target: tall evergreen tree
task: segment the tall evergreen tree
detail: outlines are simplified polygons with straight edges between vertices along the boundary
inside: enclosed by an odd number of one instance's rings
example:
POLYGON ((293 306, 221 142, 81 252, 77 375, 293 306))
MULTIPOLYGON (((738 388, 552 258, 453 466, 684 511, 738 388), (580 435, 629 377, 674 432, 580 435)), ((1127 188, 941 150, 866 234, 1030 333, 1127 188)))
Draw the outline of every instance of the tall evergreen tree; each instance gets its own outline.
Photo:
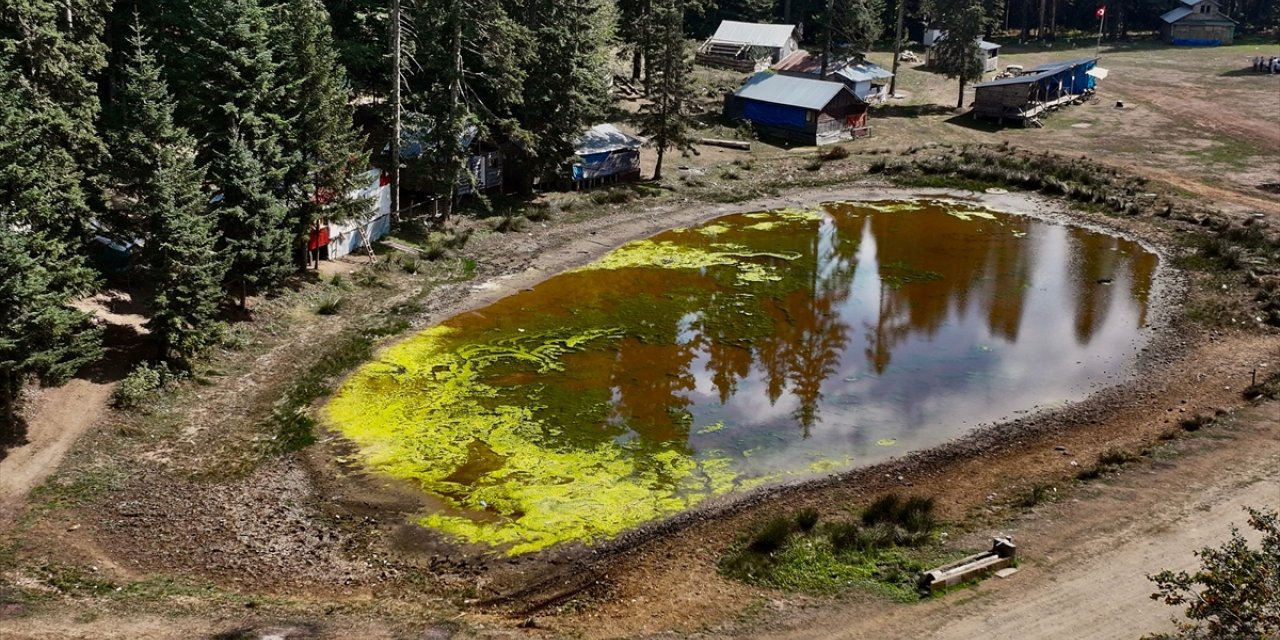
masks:
POLYGON ((523 87, 522 105, 517 114, 522 129, 527 133, 528 143, 523 148, 526 161, 535 174, 546 177, 558 170, 573 153, 573 145, 584 129, 603 116, 609 99, 608 86, 611 81, 607 60, 613 43, 616 14, 613 3, 603 0, 524 0, 519 14, 533 41, 534 53, 527 61, 529 67, 523 87))
POLYGON ((90 232, 89 182, 102 150, 94 125, 99 108, 93 80, 104 64, 104 49, 100 40, 102 5, 97 0, 0 0, 0 426, 13 425, 18 394, 23 383, 33 375, 46 384, 58 384, 99 355, 101 332, 89 326, 86 315, 70 308, 68 302, 88 291, 96 278, 84 259, 82 247, 90 232))
POLYGON ((369 160, 361 139, 354 129, 354 117, 345 71, 337 60, 328 14, 320 0, 287 0, 283 7, 283 63, 279 74, 288 80, 284 85, 284 102, 291 133, 283 144, 290 166, 284 181, 290 205, 290 225, 296 241, 304 242, 313 224, 323 216, 346 221, 363 214, 367 203, 350 198, 348 194, 362 186, 369 160))
POLYGON ((692 69, 692 58, 689 45, 684 36, 683 25, 689 0, 653 0, 650 11, 653 52, 650 58, 652 76, 649 93, 650 103, 643 106, 640 116, 642 134, 650 137, 658 151, 653 179, 660 180, 664 155, 668 149, 689 150, 692 144, 690 131, 691 119, 685 108, 691 99, 693 89, 690 80, 692 69))
POLYGON ((285 278, 292 271, 290 235, 288 228, 286 206, 264 185, 267 173, 244 140, 236 138, 231 141, 230 150, 216 158, 210 169, 210 174, 218 176, 220 192, 215 201, 221 244, 228 261, 224 284, 229 292, 238 297, 240 307, 244 308, 248 292, 271 287, 285 278))
POLYGON ((202 190, 204 173, 195 163, 196 142, 173 122, 174 103, 161 77, 159 66, 145 37, 138 30, 129 42, 134 54, 122 74, 118 128, 110 138, 116 188, 131 211, 128 219, 141 221, 145 242, 144 263, 155 289, 149 329, 157 341, 161 356, 181 364, 217 337, 217 315, 222 297, 221 283, 225 266, 215 250, 215 217, 202 190))
POLYGON ((964 107, 964 89, 968 82, 980 80, 985 69, 978 40, 986 28, 987 17, 982 0, 934 0, 925 10, 931 15, 935 15, 946 35, 934 46, 935 64, 947 77, 959 79, 959 91, 956 109, 964 107))
POLYGON ((884 31, 883 17, 885 9, 885 0, 828 0, 824 30, 824 44, 823 77, 831 61, 832 56, 843 56, 849 54, 865 54, 881 36, 884 31))

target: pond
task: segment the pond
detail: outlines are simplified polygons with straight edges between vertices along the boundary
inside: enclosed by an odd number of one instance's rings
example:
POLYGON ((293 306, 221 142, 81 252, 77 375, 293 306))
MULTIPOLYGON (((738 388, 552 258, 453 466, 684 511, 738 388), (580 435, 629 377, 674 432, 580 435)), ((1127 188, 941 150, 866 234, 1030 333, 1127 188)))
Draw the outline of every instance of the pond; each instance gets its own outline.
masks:
POLYGON ((954 439, 981 424, 1077 400, 1125 375, 1144 341, 1142 333, 1158 258, 1134 241, 949 200, 829 203, 811 210, 785 210, 729 215, 695 228, 678 228, 619 248, 593 263, 477 310, 459 315, 384 350, 346 382, 325 409, 329 426, 357 444, 367 468, 415 483, 443 506, 414 518, 460 541, 482 543, 516 555, 568 540, 591 541, 690 508, 706 498, 868 464, 954 439))

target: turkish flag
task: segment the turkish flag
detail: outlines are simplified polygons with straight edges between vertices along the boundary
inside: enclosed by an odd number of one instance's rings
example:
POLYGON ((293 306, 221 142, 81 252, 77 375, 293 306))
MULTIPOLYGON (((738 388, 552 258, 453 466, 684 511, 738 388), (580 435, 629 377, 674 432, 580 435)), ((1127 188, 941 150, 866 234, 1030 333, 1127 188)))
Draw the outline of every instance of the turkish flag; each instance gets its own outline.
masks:
POLYGON ((1100 6, 1096 11, 1096 15, 1099 19, 1100 18, 1104 17, 1105 13, 1105 6, 1100 6))

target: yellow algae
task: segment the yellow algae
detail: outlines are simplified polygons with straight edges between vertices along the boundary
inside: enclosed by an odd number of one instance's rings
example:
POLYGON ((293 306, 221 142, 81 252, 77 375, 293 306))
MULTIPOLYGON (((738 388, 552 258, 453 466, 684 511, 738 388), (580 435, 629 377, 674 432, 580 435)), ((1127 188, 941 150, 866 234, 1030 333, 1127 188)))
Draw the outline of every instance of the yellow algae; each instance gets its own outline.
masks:
POLYGON ((710 236, 719 235, 727 232, 731 229, 723 224, 714 223, 716 224, 708 224, 701 227, 697 230, 702 234, 710 236))
POLYGON ((896 444, 898 440, 891 438, 884 438, 878 440, 876 444, 879 446, 892 446, 896 444))
POLYGON ((718 421, 696 431, 698 435, 704 435, 717 432, 722 430, 726 427, 723 421, 718 421))
POLYGON ((559 429, 536 419, 533 406, 491 405, 497 390, 479 381, 481 373, 490 366, 518 363, 542 372, 563 369, 563 357, 596 342, 618 339, 618 331, 606 328, 566 334, 530 333, 480 343, 450 344, 458 331, 441 325, 384 351, 377 360, 364 366, 345 383, 327 407, 327 418, 336 429, 359 445, 365 463, 392 476, 410 480, 477 517, 437 513, 422 517, 418 522, 469 542, 503 546, 511 555, 532 551, 563 541, 583 541, 616 534, 640 523, 680 511, 703 499, 732 490, 736 474, 725 457, 710 456, 700 460, 674 448, 639 457, 612 440, 589 448, 549 448, 547 439, 559 429), (496 466, 465 485, 453 479, 471 459, 475 442, 483 442, 496 466))
POLYGON ((748 225, 743 227, 748 230, 761 231, 767 231, 772 230, 777 227, 779 223, 775 221, 766 221, 748 225))
POLYGON ((769 212, 753 212, 751 213, 743 214, 745 218, 758 219, 769 219, 774 217, 774 214, 769 212))
POLYGON ((978 209, 970 209, 962 210, 953 208, 949 208, 945 211, 950 215, 965 221, 969 221, 975 218, 980 218, 990 220, 995 220, 997 216, 989 211, 978 209))
POLYGON ((581 267, 575 271, 610 270, 643 267, 654 267, 674 269, 700 269, 715 266, 735 266, 738 271, 737 279, 740 284, 773 281, 779 281, 783 278, 773 267, 749 261, 753 258, 773 258, 793 260, 799 255, 794 253, 753 252, 737 245, 719 244, 715 246, 724 250, 710 251, 702 248, 677 244, 671 241, 639 240, 622 246, 593 263, 581 267))
POLYGON ((823 221, 827 216, 821 210, 813 209, 804 209, 786 208, 773 212, 772 217, 782 220, 789 221, 823 221))

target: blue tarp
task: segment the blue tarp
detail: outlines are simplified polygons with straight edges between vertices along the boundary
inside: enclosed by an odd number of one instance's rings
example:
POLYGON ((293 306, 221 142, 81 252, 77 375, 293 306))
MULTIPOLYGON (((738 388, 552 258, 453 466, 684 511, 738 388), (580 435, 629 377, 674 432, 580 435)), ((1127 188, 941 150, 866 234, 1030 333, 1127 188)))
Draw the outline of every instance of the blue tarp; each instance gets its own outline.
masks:
POLYGON ((757 124, 798 128, 803 128, 807 121, 807 111, 803 108, 755 101, 750 99, 742 99, 742 116, 747 119, 757 124))
POLYGON ((1204 47, 1217 46, 1221 46, 1221 40, 1217 39, 1194 39, 1174 38, 1170 43, 1176 46, 1199 46, 1204 47))

